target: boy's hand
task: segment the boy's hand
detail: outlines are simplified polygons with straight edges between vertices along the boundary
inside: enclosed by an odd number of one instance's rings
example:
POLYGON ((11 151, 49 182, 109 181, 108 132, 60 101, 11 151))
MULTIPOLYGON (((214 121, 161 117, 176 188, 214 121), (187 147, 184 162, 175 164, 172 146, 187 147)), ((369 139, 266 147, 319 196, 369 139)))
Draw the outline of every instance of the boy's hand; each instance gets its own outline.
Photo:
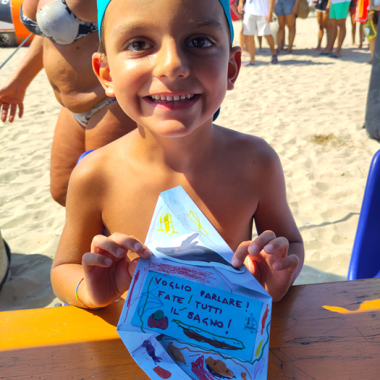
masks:
POLYGON ((289 243, 287 239, 283 237, 278 237, 271 231, 265 231, 254 240, 241 243, 235 253, 231 262, 234 267, 239 267, 244 262, 249 270, 272 297, 274 302, 279 301, 285 295, 292 283, 294 273, 299 265, 299 257, 293 254, 288 255, 289 243))
POLYGON ((127 253, 129 251, 135 252, 141 257, 146 259, 151 256, 150 250, 134 237, 115 233, 108 237, 102 235, 98 235, 93 238, 91 246, 91 253, 85 253, 82 258, 82 263, 85 279, 82 285, 86 287, 87 293, 82 300, 80 289, 78 290, 79 294, 79 299, 89 307, 99 307, 108 305, 128 290, 133 275, 137 264, 138 258, 132 261, 128 258, 127 253))
POLYGON ((244 8, 243 0, 240 0, 238 6, 238 11, 241 15, 243 12, 243 6, 244 8))
POLYGON ((270 23, 272 21, 273 17, 273 12, 271 11, 270 10, 266 17, 266 23, 270 23))

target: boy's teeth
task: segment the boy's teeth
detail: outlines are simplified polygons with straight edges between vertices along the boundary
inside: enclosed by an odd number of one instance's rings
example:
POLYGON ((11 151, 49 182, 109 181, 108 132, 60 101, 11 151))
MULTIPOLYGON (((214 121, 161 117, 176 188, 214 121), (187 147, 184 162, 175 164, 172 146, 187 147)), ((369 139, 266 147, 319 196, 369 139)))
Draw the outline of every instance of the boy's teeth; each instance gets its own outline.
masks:
POLYGON ((177 96, 179 95, 172 96, 158 95, 152 95, 151 98, 152 100, 159 101, 164 101, 173 102, 171 101, 177 102, 181 100, 191 99, 196 95, 190 94, 186 94, 186 95, 177 96))

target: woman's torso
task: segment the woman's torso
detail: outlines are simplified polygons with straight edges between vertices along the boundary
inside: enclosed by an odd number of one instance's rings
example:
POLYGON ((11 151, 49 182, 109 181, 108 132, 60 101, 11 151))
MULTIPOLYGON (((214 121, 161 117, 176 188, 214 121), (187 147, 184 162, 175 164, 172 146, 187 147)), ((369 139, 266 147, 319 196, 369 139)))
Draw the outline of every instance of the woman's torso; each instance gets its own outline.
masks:
MULTIPOLYGON (((87 111, 106 98, 104 91, 92 70, 92 63, 91 58, 93 53, 97 51, 98 47, 98 33, 96 31, 82 37, 67 45, 62 45, 55 42, 49 38, 44 38, 43 51, 43 57, 44 67, 57 99, 61 104, 72 112, 79 113, 87 111)), ((67 6, 78 19, 87 22, 96 23, 96 0, 65 0, 67 6)), ((57 0, 25 0, 23 8, 24 14, 33 20, 36 20, 37 11, 57 0)))

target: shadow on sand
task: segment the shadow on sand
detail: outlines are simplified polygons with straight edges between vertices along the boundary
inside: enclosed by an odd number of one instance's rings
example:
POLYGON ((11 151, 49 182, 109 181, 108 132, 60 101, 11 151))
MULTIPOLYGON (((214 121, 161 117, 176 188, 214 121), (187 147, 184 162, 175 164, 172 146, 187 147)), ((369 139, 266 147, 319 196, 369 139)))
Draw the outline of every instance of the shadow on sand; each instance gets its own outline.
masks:
POLYGON ((290 65, 294 66, 298 66, 317 65, 323 65, 321 66, 331 65, 334 63, 332 62, 327 62, 329 61, 323 62, 315 62, 311 60, 302 60, 288 59, 284 59, 286 58, 282 56, 279 60, 278 64, 286 66, 290 65))
POLYGON ((5 283, 0 293, 0 311, 40 308, 45 307, 51 303, 56 298, 53 292, 50 280, 50 271, 52 264, 52 258, 41 254, 28 254, 12 253, 11 258, 11 279, 5 283))
MULTIPOLYGON (((301 60, 287 59, 283 56, 278 58, 278 62, 277 65, 290 66, 298 66, 319 65, 331 65, 334 63, 332 62, 325 62, 327 63, 319 62, 315 62, 311 60, 301 60)), ((243 67, 241 69, 247 70, 246 69, 255 67, 259 66, 263 66, 272 65, 269 61, 269 57, 267 61, 261 61, 256 59, 255 62, 255 66, 243 67)))
MULTIPOLYGON (((332 62, 339 60, 346 61, 351 61, 360 64, 362 64, 370 60, 370 53, 368 49, 360 49, 352 47, 353 48, 343 48, 341 52, 342 56, 338 58, 334 58, 326 56, 320 56, 320 52, 312 48, 308 49, 294 49, 292 54, 297 56, 301 56, 306 55, 317 58, 322 59, 327 63, 332 62)), ((286 58, 287 54, 282 53, 278 56, 286 58)))
MULTIPOLYGON (((287 54, 285 50, 278 54, 278 65, 289 66, 294 65, 298 66, 319 65, 330 65, 335 63, 338 61, 351 61, 361 65, 364 64, 370 60, 370 53, 368 49, 348 48, 342 49, 342 56, 338 58, 334 58, 327 56, 320 56, 320 51, 315 50, 314 48, 304 49, 297 49, 296 46, 291 54, 287 54), (305 58, 307 59, 296 59, 295 57, 301 58, 305 58), (304 57, 309 55, 310 59, 304 57), (318 59, 318 62, 317 62, 313 59, 318 59)), ((262 53, 257 48, 255 66, 261 66, 270 64, 270 51, 267 47, 262 53), (260 60, 263 57, 267 57, 265 62, 260 60)))

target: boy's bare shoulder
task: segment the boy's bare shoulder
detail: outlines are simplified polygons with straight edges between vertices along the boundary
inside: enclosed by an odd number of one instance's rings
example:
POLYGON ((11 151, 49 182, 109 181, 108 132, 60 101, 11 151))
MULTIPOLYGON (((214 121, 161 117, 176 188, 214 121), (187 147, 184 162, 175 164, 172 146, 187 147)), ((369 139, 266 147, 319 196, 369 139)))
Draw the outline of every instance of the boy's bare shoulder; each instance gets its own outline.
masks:
POLYGON ((89 200, 94 199, 100 199, 110 185, 110 183, 115 176, 118 165, 116 164, 122 157, 121 141, 117 140, 109 144, 92 152, 83 158, 74 169, 71 175, 69 185, 69 195, 74 193, 78 200, 85 198, 89 200))
POLYGON ((284 194, 284 176, 282 166, 279 157, 272 147, 264 140, 258 137, 223 128, 220 131, 221 138, 219 160, 222 176, 225 172, 230 182, 239 185, 239 193, 242 200, 247 204, 252 204, 257 205, 265 199, 270 202, 277 197, 282 199, 280 194, 284 194))
POLYGON ((253 165, 257 168, 268 169, 270 166, 279 164, 279 159, 277 154, 271 146, 263 139, 259 137, 243 133, 230 129, 222 127, 218 127, 220 130, 220 135, 222 139, 222 144, 225 144, 226 149, 239 160, 239 163, 248 169, 251 169, 253 165))

